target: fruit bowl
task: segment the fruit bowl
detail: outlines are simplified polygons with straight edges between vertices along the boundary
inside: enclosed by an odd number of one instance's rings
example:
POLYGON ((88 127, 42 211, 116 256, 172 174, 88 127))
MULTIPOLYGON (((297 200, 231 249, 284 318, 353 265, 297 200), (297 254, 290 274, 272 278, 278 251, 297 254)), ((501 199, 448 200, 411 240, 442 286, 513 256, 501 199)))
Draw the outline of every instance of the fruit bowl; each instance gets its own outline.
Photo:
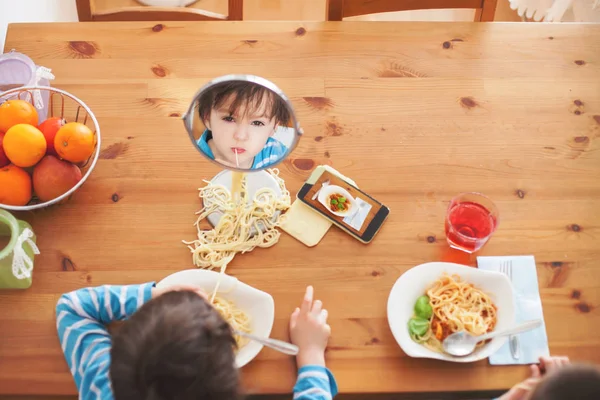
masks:
MULTIPOLYGON (((101 146, 101 137, 100 130, 96 117, 87 105, 77 97, 65 91, 56 88, 39 86, 37 87, 20 87, 0 93, 0 108, 6 101, 23 100, 35 106, 38 117, 38 124, 34 129, 33 135, 39 135, 36 130, 44 135, 44 142, 47 147, 40 159, 33 164, 17 165, 17 161, 6 151, 6 159, 12 163, 6 166, 0 166, 0 171, 4 168, 10 168, 12 173, 18 170, 19 176, 24 177, 24 171, 30 176, 19 182, 19 188, 25 187, 28 178, 32 183, 31 199, 25 205, 3 204, 0 195, 0 208, 16 211, 25 211, 38 209, 67 201, 73 193, 79 189, 89 177, 98 160, 101 146), (54 132, 57 136, 61 134, 61 127, 68 125, 73 129, 83 130, 87 136, 87 150, 79 151, 78 155, 69 154, 53 147, 51 152, 49 143, 54 141, 47 138, 46 131, 42 132, 42 123, 51 119, 61 121, 54 132), (37 196, 36 182, 44 182, 45 186, 51 188, 44 190, 44 196, 37 196), (36 168, 41 168, 44 163, 44 172, 36 173, 36 168), (60 179, 58 173, 52 176, 53 171, 60 171, 60 179), (44 178, 36 179, 35 173, 44 178), (62 194, 53 196, 53 192, 62 194), (72 171, 67 174, 62 171, 72 171), (76 168, 77 172, 73 173, 76 168)), ((11 133, 12 155, 20 152, 19 156, 30 156, 20 150, 21 146, 19 140, 26 140, 28 132, 11 133)), ((6 138, 3 143, 5 148, 0 147, 0 151, 10 150, 6 138)), ((5 139, 8 135, 0 129, 0 135, 4 134, 5 139)), ((33 124, 25 126, 30 130, 33 124)), ((16 124, 26 124, 24 121, 16 124)), ((68 151, 73 151, 72 145, 68 151)))

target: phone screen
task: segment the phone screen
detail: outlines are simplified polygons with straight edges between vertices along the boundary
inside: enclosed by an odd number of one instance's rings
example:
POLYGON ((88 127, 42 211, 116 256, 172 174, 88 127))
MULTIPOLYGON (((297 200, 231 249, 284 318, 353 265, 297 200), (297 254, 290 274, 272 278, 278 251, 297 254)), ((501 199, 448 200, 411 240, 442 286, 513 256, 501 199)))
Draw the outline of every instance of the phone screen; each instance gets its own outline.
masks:
POLYGON ((297 196, 301 201, 330 220, 339 227, 366 244, 371 241, 389 214, 389 209, 381 203, 345 180, 340 176, 327 170, 323 170, 314 183, 309 183, 312 179, 303 185, 297 196), (336 215, 333 211, 344 212, 343 207, 347 207, 355 209, 348 209, 346 215, 336 215), (338 205, 340 199, 344 200, 345 206, 338 205), (348 193, 351 198, 349 202, 345 197, 348 193), (319 201, 320 194, 325 204, 319 201), (322 196, 326 193, 330 194, 326 196, 322 196))

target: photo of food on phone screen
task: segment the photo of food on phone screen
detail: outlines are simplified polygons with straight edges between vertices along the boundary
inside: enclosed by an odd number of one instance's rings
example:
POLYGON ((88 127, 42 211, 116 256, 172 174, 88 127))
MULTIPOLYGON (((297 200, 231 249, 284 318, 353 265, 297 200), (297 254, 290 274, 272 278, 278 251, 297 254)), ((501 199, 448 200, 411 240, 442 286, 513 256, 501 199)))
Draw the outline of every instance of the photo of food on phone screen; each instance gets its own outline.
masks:
POLYGON ((305 185, 299 193, 299 198, 314 209, 337 224, 344 227, 361 239, 366 232, 368 237, 371 231, 376 232, 387 215, 387 208, 380 203, 339 176, 328 171, 323 171, 314 184, 305 185), (386 212, 380 213, 383 207, 386 212))
POLYGON ((352 215, 358 211, 358 207, 356 207, 356 201, 350 193, 342 187, 330 184, 325 187, 322 187, 318 195, 318 201, 328 209, 333 214, 337 216, 344 217, 352 215))

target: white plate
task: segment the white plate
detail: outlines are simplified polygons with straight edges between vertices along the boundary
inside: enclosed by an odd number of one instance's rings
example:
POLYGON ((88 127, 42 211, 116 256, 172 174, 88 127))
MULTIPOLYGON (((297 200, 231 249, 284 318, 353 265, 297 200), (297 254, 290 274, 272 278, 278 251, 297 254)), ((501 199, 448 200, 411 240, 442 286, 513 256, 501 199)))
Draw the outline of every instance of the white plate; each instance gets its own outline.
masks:
MULTIPOLYGON (((159 288, 182 284, 197 285, 211 295, 221 275, 221 282, 219 287, 218 296, 234 303, 236 307, 247 313, 251 321, 251 333, 266 338, 270 336, 274 321, 274 301, 271 295, 250 286, 229 275, 207 270, 193 269, 177 272, 168 276, 155 285, 159 288)), ((257 356, 263 346, 255 341, 248 341, 245 346, 239 349, 236 358, 236 365, 241 368, 257 356)))
POLYGON ((407 324, 414 314, 413 308, 417 298, 425 293, 428 287, 445 273, 459 275, 463 281, 471 283, 489 295, 498 309, 496 330, 509 328, 515 326, 515 309, 513 297, 513 290, 510 280, 503 274, 497 272, 485 271, 457 264, 441 262, 433 262, 417 266, 407 271, 395 282, 388 299, 387 312, 389 324, 394 337, 404 352, 411 357, 438 359, 448 361, 465 363, 478 361, 488 357, 500 349, 507 339, 506 337, 496 338, 467 357, 457 357, 432 351, 412 340, 409 334, 407 324))
POLYGON ((318 200, 329 212, 337 216, 344 217, 351 215, 356 212, 358 208, 355 200, 351 194, 345 189, 339 186, 335 185, 328 185, 323 187, 319 193, 318 200), (350 204, 350 208, 346 211, 342 212, 332 211, 327 201, 329 196, 334 193, 338 193, 343 195, 347 200, 350 204))

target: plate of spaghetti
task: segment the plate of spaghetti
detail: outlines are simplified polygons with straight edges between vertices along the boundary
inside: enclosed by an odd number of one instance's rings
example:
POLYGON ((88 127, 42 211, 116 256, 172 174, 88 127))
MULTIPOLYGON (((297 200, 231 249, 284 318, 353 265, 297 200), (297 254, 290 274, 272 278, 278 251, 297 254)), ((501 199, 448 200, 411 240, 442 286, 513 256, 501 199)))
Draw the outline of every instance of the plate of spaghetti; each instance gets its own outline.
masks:
POLYGON ((475 352, 466 357, 457 357, 444 353, 442 347, 443 340, 452 333, 460 331, 467 331, 475 335, 479 335, 499 329, 509 328, 515 324, 515 310, 513 300, 513 288, 508 278, 503 274, 450 263, 434 262, 414 267, 402 275, 395 283, 388 299, 388 321, 394 337, 405 353, 412 357, 437 359, 456 362, 472 362, 484 359, 500 349, 507 339, 506 337, 496 338, 486 343, 479 344, 475 352))
MULTIPOLYGON (((273 326, 274 318, 274 301, 271 295, 246 284, 231 276, 208 270, 195 269, 180 271, 166 277, 155 286, 159 288, 182 284, 195 285, 203 289, 207 294, 209 299, 214 306, 234 329, 263 337, 269 337, 273 326)), ((263 347, 259 343, 235 336, 238 347, 236 357, 236 363, 239 369, 255 358, 263 347)))

